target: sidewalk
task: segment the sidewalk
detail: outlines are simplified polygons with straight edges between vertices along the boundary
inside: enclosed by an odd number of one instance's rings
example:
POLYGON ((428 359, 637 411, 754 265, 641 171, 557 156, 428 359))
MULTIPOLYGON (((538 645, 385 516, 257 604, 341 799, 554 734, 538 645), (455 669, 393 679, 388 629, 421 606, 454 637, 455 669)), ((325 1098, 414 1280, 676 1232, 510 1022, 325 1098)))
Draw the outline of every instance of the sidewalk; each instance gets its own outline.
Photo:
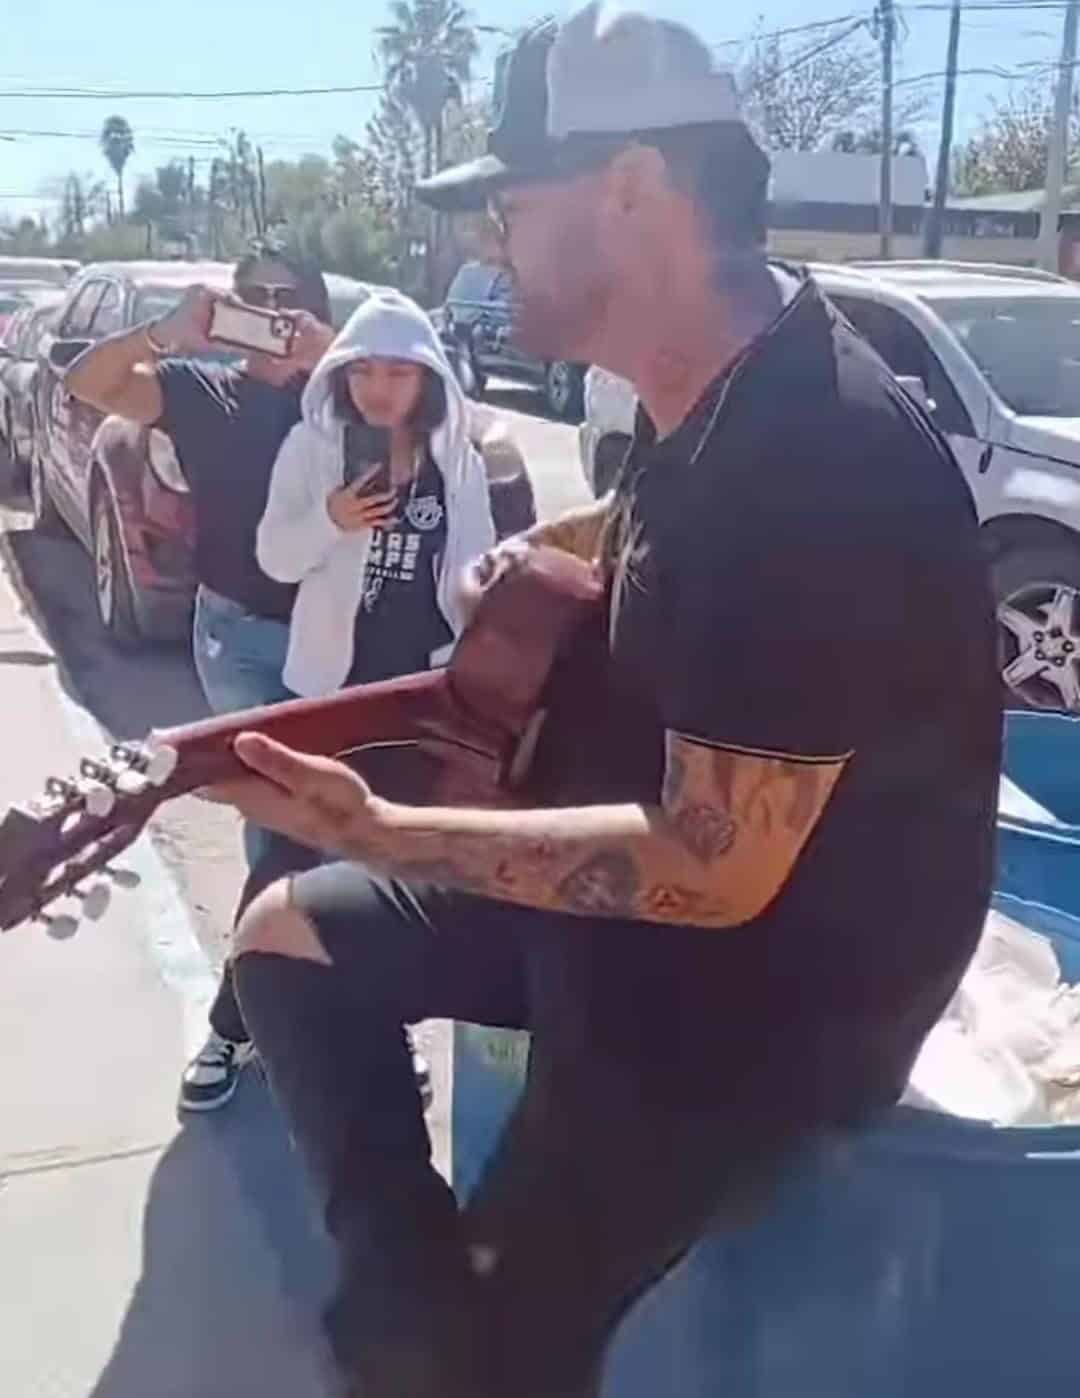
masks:
MULTIPOLYGON (((212 981, 168 874, 146 837, 118 863, 139 874, 139 887, 116 890, 102 920, 83 923, 74 937, 58 941, 40 924, 23 927, 0 938, 0 1394, 12 1398, 321 1398, 329 1392, 315 1317, 332 1273, 290 1146, 257 1072, 250 1070, 234 1103, 223 1113, 180 1125, 174 1110, 178 1075, 198 1034, 212 981)), ((0 755, 0 810, 41 790, 47 776, 74 773, 80 756, 102 748, 93 726, 63 693, 54 658, 20 603, 0 559, 0 712, 6 721, 0 755)))

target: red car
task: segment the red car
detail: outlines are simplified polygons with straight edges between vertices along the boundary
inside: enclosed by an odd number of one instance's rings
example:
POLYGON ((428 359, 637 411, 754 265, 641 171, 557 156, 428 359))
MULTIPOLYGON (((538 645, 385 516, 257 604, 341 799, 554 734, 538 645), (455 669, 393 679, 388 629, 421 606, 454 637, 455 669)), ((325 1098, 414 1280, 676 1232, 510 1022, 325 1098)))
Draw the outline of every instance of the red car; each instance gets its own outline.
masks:
MULTIPOLYGON (((98 610, 109 636, 121 645, 156 639, 178 639, 188 634, 194 589, 192 508, 186 483, 170 439, 163 433, 115 416, 107 417, 73 398, 64 386, 64 371, 78 355, 99 339, 168 312, 191 284, 201 283, 224 291, 232 288, 233 267, 223 263, 142 262, 88 265, 74 281, 39 351, 35 440, 31 459, 30 490, 36 528, 68 526, 92 554, 98 610)), ((365 294, 365 286, 348 278, 328 276, 334 322, 340 325, 365 294)))

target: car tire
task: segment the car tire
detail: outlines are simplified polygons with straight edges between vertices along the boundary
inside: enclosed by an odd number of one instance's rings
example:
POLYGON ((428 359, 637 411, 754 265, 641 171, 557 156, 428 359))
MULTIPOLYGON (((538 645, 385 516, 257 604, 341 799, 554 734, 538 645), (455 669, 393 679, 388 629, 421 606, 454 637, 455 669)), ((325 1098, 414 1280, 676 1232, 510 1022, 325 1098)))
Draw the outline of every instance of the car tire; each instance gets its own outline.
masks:
POLYGON ((91 511, 91 531, 95 597, 100 620, 110 640, 120 648, 127 649, 138 645, 142 639, 136 616, 134 590, 123 547, 119 523, 111 495, 105 486, 99 482, 92 488, 91 511))
POLYGON ((48 484, 46 471, 39 451, 35 449, 32 453, 29 475, 31 510, 34 530, 47 535, 64 535, 70 532, 51 495, 48 484))
POLYGON ((999 651, 1006 706, 1015 709, 1062 711, 1080 715, 1080 545, 1056 538, 1004 545, 991 562, 991 574, 999 620, 999 651))
POLYGON ((558 419, 566 421, 581 420, 584 404, 584 373, 580 366, 564 361, 555 361, 546 366, 544 378, 544 399, 549 412, 558 419))

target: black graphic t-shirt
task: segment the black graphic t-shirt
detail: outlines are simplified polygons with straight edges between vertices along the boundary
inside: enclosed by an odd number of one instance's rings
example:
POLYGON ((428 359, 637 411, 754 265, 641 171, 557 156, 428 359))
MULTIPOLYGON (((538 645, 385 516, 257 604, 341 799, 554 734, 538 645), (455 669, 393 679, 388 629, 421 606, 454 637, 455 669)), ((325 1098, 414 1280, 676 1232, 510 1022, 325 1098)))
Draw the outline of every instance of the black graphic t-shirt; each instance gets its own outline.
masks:
POLYGON ((165 359, 156 370, 165 405, 157 426, 171 438, 194 504, 196 574, 198 581, 258 616, 289 622, 296 588, 271 579, 259 567, 256 556, 256 531, 265 509, 271 476, 279 449, 300 416, 302 380, 281 388, 253 379, 243 368, 183 359, 165 359))
POLYGON ((356 626, 353 663, 348 684, 371 683, 430 668, 430 653, 450 643, 453 635, 438 606, 437 587, 446 538, 447 524, 443 477, 429 454, 425 454, 411 487, 400 490, 395 524, 373 532, 356 626))

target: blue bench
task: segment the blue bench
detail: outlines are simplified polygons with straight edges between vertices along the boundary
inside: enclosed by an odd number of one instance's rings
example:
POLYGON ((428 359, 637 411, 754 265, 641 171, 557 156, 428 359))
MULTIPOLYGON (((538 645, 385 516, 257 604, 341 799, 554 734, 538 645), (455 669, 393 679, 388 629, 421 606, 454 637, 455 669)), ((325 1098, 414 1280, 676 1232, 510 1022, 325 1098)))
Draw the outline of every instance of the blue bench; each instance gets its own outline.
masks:
MULTIPOLYGON (((744 1233, 707 1235, 673 1274, 641 1302, 622 1327, 608 1364, 602 1398, 981 1398, 1017 1398, 1035 1383, 1080 1391, 1080 1128, 1002 1130, 898 1108, 882 1127, 843 1147, 823 1147, 792 1170, 767 1217, 744 1233)), ((1015 786, 1003 792, 997 905, 1054 939, 1066 978, 1080 982, 1080 729, 1072 719, 1016 714, 1009 719, 1006 771, 1015 786)), ((454 1182, 461 1196, 467 1195, 520 1091, 527 1060, 527 1036, 458 1025, 455 1032, 454 1182)))

